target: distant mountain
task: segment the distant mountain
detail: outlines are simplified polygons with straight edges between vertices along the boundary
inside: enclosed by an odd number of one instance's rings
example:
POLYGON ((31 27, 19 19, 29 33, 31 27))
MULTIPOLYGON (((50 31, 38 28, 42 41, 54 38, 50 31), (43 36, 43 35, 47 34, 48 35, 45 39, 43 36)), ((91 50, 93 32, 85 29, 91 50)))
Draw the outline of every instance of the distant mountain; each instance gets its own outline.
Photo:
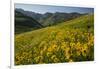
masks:
POLYGON ((85 14, 76 13, 78 12, 68 13, 64 13, 60 12, 52 13, 48 12, 44 14, 41 14, 30 11, 24 11, 26 10, 16 8, 16 10, 24 14, 25 15, 29 16, 35 19, 36 20, 44 26, 48 26, 55 25, 59 23, 63 23, 62 22, 70 20, 78 17, 82 15, 83 15, 85 14))
POLYGON ((43 24, 42 25, 46 26, 50 25, 49 26, 53 25, 64 22, 65 21, 67 21, 78 17, 82 15, 83 14, 77 13, 65 13, 57 12, 55 13, 45 13, 42 18, 41 18, 39 22, 43 24))
POLYGON ((15 33, 19 33, 29 31, 34 29, 38 29, 43 27, 40 23, 31 17, 28 16, 23 14, 23 13, 16 10, 15 11, 15 33))

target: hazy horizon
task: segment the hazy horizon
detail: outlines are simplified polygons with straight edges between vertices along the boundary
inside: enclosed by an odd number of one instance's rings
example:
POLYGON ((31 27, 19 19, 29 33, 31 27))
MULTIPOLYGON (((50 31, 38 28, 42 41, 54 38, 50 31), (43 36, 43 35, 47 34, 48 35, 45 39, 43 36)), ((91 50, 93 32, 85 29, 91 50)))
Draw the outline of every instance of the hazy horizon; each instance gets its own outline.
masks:
POLYGON ((45 5, 31 4, 22 4, 16 3, 15 6, 15 8, 22 9, 26 11, 31 11, 37 13, 43 14, 48 12, 51 13, 61 12, 66 13, 71 13, 75 12, 83 14, 86 13, 94 13, 94 8, 78 7, 74 7, 66 6, 59 6, 45 5))

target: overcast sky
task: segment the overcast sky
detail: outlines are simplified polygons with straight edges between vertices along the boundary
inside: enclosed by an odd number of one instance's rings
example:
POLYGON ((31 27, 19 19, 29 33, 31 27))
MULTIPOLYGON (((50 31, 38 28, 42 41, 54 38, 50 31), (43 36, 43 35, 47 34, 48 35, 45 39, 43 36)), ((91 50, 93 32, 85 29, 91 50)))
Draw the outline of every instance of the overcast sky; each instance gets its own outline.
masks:
POLYGON ((64 12, 69 13, 73 12, 86 13, 93 13, 94 11, 94 9, 92 8, 81 7, 77 7, 63 6, 55 6, 43 5, 29 4, 20 4, 16 3, 15 6, 15 8, 19 8, 23 9, 27 11, 33 11, 34 12, 43 14, 47 12, 55 13, 56 12, 64 12))

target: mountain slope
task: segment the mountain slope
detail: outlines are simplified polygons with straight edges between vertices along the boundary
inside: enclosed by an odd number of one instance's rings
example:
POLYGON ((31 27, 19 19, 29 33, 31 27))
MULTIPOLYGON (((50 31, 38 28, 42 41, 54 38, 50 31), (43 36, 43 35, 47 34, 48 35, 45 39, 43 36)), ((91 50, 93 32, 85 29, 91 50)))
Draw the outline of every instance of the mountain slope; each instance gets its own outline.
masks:
POLYGON ((22 13, 15 10, 15 33, 19 33, 32 30, 34 29, 38 29, 44 26, 41 25, 41 24, 34 19, 28 16, 27 16, 22 13))
POLYGON ((22 9, 16 8, 15 10, 19 12, 23 13, 23 14, 33 18, 34 19, 38 21, 42 16, 42 14, 37 13, 30 11, 26 11, 22 9))
POLYGON ((56 63, 67 62, 71 62, 88 61, 93 61, 94 59, 94 16, 92 15, 86 15, 72 20, 61 23, 55 26, 43 28, 43 29, 36 30, 29 32, 21 34, 15 36, 15 64, 18 65, 25 64, 23 65, 30 64, 34 64, 51 63, 56 63))

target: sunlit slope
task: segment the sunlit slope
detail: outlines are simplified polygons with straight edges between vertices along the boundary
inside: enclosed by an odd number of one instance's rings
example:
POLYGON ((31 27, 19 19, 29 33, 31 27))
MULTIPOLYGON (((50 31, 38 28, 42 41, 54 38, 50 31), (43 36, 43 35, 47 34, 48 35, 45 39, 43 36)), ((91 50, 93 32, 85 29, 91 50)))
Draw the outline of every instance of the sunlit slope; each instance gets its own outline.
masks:
POLYGON ((55 26, 43 28, 38 30, 33 31, 21 34, 15 36, 15 64, 17 65, 24 64, 33 64, 50 63, 67 62, 85 61, 90 61, 94 60, 94 15, 86 15, 81 17, 65 22, 55 26))

